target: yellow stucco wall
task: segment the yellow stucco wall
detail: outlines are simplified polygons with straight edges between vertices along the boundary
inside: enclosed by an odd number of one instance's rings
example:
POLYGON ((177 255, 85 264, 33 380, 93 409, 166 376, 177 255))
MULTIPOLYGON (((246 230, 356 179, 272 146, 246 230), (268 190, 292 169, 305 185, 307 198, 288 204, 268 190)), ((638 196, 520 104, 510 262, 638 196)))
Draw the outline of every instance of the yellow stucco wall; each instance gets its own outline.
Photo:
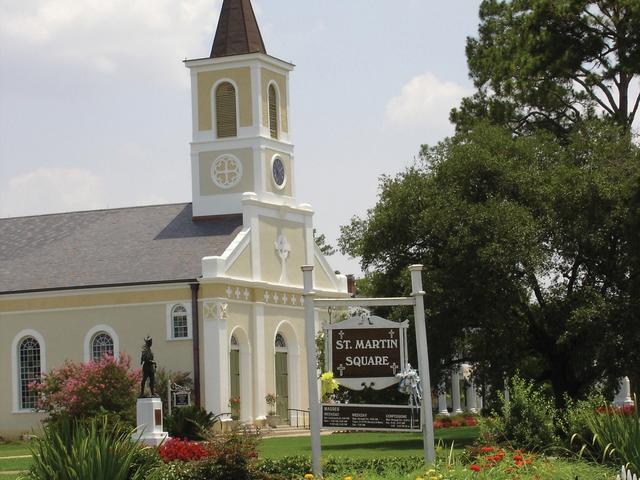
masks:
POLYGON ((278 283, 281 273, 281 263, 275 249, 275 242, 279 235, 284 235, 291 247, 291 251, 287 260, 287 271, 289 283, 295 285, 302 285, 302 273, 300 267, 305 264, 305 256, 304 225, 283 220, 264 217, 260 217, 260 238, 261 272, 263 281, 278 283))
POLYGON ((286 106, 287 104, 286 78, 285 76, 264 68, 261 70, 262 84, 262 103, 263 107, 262 124, 267 127, 269 126, 268 92, 269 85, 272 81, 276 83, 280 94, 279 97, 280 108, 281 130, 284 132, 288 132, 288 114, 286 106))
POLYGON ((43 336, 45 344, 47 370, 61 366, 65 360, 84 361, 84 339, 90 329, 98 325, 106 325, 112 328, 118 336, 120 351, 132 357, 132 365, 137 367, 144 337, 150 335, 154 340, 153 351, 159 365, 173 371, 192 371, 192 340, 167 340, 166 318, 168 304, 190 302, 190 289, 186 287, 175 291, 135 292, 124 292, 113 294, 42 298, 30 300, 12 301, 24 311, 7 313, 7 302, 2 302, 0 313, 0 350, 2 358, 0 362, 0 385, 8 386, 0 395, 0 428, 2 436, 15 437, 28 432, 38 424, 39 415, 31 413, 12 413, 13 406, 12 353, 11 345, 17 334, 25 329, 35 330, 43 336), (89 302, 98 298, 109 308, 88 306, 54 310, 33 311, 39 303, 56 303, 65 298, 69 305, 89 302), (138 304, 126 304, 132 294, 138 297, 136 303, 153 298, 161 303, 138 304), (170 302, 160 301, 159 297, 170 302))
POLYGON ((254 190, 253 150, 249 147, 244 149, 235 149, 223 151, 200 152, 199 157, 199 163, 200 195, 206 195, 241 193, 254 190), (242 164, 243 174, 238 184, 231 188, 223 189, 214 184, 211 175, 211 168, 215 160, 223 154, 231 154, 237 157, 242 164))
POLYGON ((207 72, 198 72, 197 77, 198 99, 198 127, 200 131, 213 129, 212 114, 212 88, 215 83, 223 79, 231 79, 237 86, 238 91, 236 92, 239 112, 239 126, 246 127, 253 125, 252 111, 251 74, 249 67, 238 68, 207 72))
POLYGON ((314 279, 314 286, 321 289, 328 290, 332 290, 335 288, 324 269, 316 259, 315 263, 314 274, 315 274, 314 279))
POLYGON ((226 272, 226 275, 232 277, 236 278, 249 279, 252 277, 251 260, 251 250, 248 245, 245 248, 235 261, 226 272))
POLYGON ((291 159, 290 155, 286 154, 270 149, 265 149, 264 165, 264 171, 267 172, 267 180, 266 191, 282 195, 292 196, 292 184, 293 180, 292 176, 291 159), (272 160, 276 155, 280 157, 284 165, 286 173, 286 179, 284 187, 280 189, 275 186, 272 173, 272 160))

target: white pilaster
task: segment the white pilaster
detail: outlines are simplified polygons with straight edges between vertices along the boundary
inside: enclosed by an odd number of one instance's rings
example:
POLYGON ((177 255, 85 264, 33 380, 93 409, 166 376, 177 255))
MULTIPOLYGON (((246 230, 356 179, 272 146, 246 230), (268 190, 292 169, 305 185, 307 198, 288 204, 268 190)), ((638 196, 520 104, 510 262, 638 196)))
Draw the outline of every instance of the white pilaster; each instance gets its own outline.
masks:
POLYGON ((264 319, 264 305, 259 303, 254 305, 251 330, 253 350, 253 373, 254 383, 253 387, 254 401, 254 420, 266 420, 266 404, 265 400, 266 390, 266 365, 264 319))
POLYGON ((229 354, 226 319, 227 302, 221 300, 213 302, 207 302, 203 303, 204 321, 203 342, 205 346, 204 351, 205 404, 207 410, 216 414, 224 413, 229 411, 228 403, 230 395, 229 362, 229 354))

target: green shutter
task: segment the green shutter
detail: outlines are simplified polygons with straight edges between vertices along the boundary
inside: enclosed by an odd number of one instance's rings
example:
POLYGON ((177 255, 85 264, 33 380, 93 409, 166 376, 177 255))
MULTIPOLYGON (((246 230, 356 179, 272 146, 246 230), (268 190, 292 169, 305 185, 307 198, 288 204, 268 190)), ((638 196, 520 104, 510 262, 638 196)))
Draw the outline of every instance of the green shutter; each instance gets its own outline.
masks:
POLYGON ((276 413, 284 420, 288 420, 288 354, 285 352, 276 352, 275 360, 276 366, 276 393, 277 397, 276 406, 276 413))
POLYGON ((236 100, 236 94, 234 86, 228 82, 226 82, 219 85, 216 90, 216 120, 217 134, 218 138, 237 136, 236 100))
MULTIPOLYGON (((230 393, 231 397, 240 397, 240 373, 239 350, 230 350, 230 393)), ((231 413, 240 415, 239 409, 232 409, 231 413)))
POLYGON ((269 108, 269 115, 270 131, 271 137, 277 139, 278 137, 278 120, 277 97, 275 87, 272 85, 270 85, 268 94, 269 108))

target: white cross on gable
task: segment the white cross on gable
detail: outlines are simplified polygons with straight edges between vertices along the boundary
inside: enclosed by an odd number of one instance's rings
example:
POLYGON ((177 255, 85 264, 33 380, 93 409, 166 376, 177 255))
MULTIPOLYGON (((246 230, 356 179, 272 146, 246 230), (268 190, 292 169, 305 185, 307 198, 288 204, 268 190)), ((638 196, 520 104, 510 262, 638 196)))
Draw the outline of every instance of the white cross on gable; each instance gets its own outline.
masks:
POLYGON ((287 240, 283 235, 279 235, 277 239, 274 243, 276 252, 281 262, 281 273, 280 278, 278 282, 288 284, 287 267, 287 260, 291 251, 291 247, 287 240))

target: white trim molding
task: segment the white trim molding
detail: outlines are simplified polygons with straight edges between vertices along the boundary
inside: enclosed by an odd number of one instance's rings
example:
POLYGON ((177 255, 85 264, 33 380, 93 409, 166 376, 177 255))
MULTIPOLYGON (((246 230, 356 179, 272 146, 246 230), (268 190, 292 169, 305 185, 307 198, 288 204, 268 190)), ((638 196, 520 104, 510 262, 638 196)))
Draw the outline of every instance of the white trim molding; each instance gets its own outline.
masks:
POLYGON ((109 334, 113 342, 114 357, 118 358, 120 352, 119 337, 113 328, 107 325, 101 324, 93 327, 86 333, 84 340, 84 363, 88 362, 92 360, 92 341, 95 336, 100 333, 104 333, 109 334))
POLYGON ((192 340, 192 311, 191 304, 183 302, 174 302, 166 304, 166 340, 169 341, 192 340), (174 337, 173 320, 173 309, 179 305, 186 309, 187 315, 187 330, 188 332, 186 337, 174 337))
POLYGON ((12 380, 13 402, 13 408, 12 413, 35 413, 35 410, 31 409, 22 409, 20 406, 20 389, 18 384, 19 380, 19 370, 18 359, 19 355, 18 348, 20 342, 27 337, 33 337, 39 342, 40 350, 40 369, 41 375, 46 373, 46 347, 44 338, 38 331, 31 329, 24 329, 17 334, 12 341, 11 352, 12 380))

